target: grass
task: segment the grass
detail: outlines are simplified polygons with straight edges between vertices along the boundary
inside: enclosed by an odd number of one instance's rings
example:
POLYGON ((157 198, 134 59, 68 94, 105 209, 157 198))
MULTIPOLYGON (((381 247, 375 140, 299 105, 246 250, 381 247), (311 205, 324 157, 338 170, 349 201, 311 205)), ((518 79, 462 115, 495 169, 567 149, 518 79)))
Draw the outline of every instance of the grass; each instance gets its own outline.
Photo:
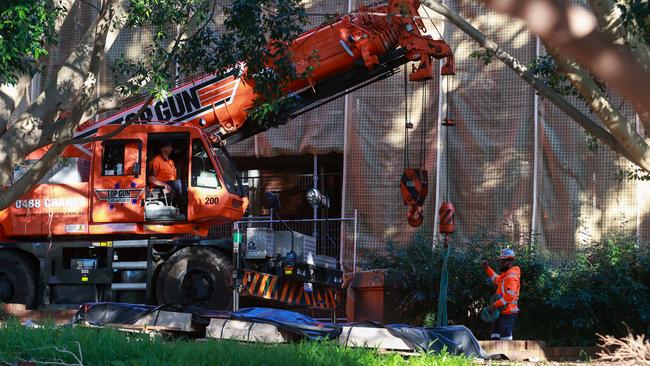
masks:
POLYGON ((189 365, 193 366, 208 365, 235 365, 239 366, 258 365, 273 366, 306 365, 310 366, 327 365, 345 365, 356 366, 391 365, 435 366, 440 365, 461 366, 473 364, 471 360, 447 354, 414 356, 406 358, 395 354, 379 354, 373 350, 345 348, 329 342, 309 342, 293 344, 273 345, 247 344, 229 341, 210 340, 206 342, 186 341, 180 340, 168 341, 143 335, 121 333, 115 330, 48 326, 38 329, 29 329, 22 326, 15 320, 9 320, 0 327, 0 361, 12 363, 22 360, 29 360, 38 362, 51 362, 62 365, 189 365))

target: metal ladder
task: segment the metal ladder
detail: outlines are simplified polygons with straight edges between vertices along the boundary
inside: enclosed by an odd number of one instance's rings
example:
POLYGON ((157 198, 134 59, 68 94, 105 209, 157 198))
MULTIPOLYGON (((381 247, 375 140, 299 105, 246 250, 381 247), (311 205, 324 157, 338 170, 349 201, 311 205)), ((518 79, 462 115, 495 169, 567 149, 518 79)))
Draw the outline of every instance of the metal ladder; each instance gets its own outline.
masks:
POLYGON ((129 282, 125 283, 115 282, 111 283, 111 290, 113 293, 123 291, 145 291, 145 298, 147 303, 151 302, 151 280, 153 276, 153 248, 152 243, 148 240, 123 240, 123 241, 113 241, 113 252, 117 252, 119 256, 119 249, 132 248, 143 248, 146 252, 145 260, 129 261, 119 260, 112 262, 112 268, 114 272, 125 271, 145 271, 146 275, 146 282, 129 282))

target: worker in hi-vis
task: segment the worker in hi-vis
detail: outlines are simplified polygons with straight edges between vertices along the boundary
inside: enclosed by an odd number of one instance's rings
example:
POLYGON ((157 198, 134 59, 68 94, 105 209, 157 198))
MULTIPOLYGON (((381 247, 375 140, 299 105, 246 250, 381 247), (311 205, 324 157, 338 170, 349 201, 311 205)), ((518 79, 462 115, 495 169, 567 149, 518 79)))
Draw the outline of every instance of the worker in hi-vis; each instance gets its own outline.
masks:
POLYGON ((500 311, 499 317, 494 321, 491 339, 509 340, 513 340, 513 330, 516 318, 519 312, 518 303, 520 288, 520 280, 521 272, 520 267, 514 266, 515 254, 512 249, 507 248, 503 250, 498 258, 501 274, 497 274, 489 265, 485 259, 482 263, 490 282, 497 287, 496 296, 497 300, 489 306, 491 312, 498 310, 500 311))

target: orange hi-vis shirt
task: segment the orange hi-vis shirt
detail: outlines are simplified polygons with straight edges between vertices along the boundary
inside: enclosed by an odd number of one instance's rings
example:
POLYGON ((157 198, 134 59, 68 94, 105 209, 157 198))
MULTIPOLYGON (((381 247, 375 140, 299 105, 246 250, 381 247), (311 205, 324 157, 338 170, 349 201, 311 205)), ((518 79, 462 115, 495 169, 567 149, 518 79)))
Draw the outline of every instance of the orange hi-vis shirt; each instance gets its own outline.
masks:
POLYGON ((149 168, 150 174, 154 176, 159 180, 163 182, 171 181, 176 179, 176 168, 173 160, 164 158, 163 156, 159 154, 149 163, 149 168))
POLYGON ((501 311, 502 314, 515 314, 519 312, 518 304, 518 300, 520 289, 520 280, 521 272, 520 267, 514 266, 507 271, 499 275, 490 267, 485 270, 491 282, 497 287, 497 294, 499 298, 494 304, 496 308, 503 308, 501 311))

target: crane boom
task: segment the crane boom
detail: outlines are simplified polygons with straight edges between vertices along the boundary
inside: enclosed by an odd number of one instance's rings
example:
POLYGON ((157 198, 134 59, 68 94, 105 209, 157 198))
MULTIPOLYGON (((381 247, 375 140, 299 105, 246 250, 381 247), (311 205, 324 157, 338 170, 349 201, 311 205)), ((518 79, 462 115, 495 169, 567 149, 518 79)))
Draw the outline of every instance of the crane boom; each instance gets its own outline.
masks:
MULTIPOLYGON (((297 74, 307 73, 307 78, 291 81, 286 93, 300 96, 296 105, 266 123, 251 123, 249 116, 257 98, 252 81, 247 77, 245 64, 237 65, 224 75, 203 75, 177 87, 164 100, 155 100, 144 109, 141 120, 176 125, 192 124, 217 135, 237 141, 293 118, 300 110, 329 97, 339 95, 350 89, 374 79, 379 79, 392 74, 394 69, 409 61, 420 62, 410 75, 410 81, 421 81, 433 78, 433 59, 447 59, 440 72, 444 75, 454 74, 454 58, 451 48, 444 42, 423 34, 426 29, 418 13, 420 0, 391 0, 388 4, 362 7, 351 13, 307 31, 296 39, 289 49, 297 74)), ((91 120, 83 124, 76 133, 75 138, 85 138, 94 135, 99 127, 111 124, 120 124, 133 120, 145 103, 139 103, 123 109, 117 113, 99 121, 91 120)), ((76 147, 87 156, 91 155, 88 147, 76 147)))

